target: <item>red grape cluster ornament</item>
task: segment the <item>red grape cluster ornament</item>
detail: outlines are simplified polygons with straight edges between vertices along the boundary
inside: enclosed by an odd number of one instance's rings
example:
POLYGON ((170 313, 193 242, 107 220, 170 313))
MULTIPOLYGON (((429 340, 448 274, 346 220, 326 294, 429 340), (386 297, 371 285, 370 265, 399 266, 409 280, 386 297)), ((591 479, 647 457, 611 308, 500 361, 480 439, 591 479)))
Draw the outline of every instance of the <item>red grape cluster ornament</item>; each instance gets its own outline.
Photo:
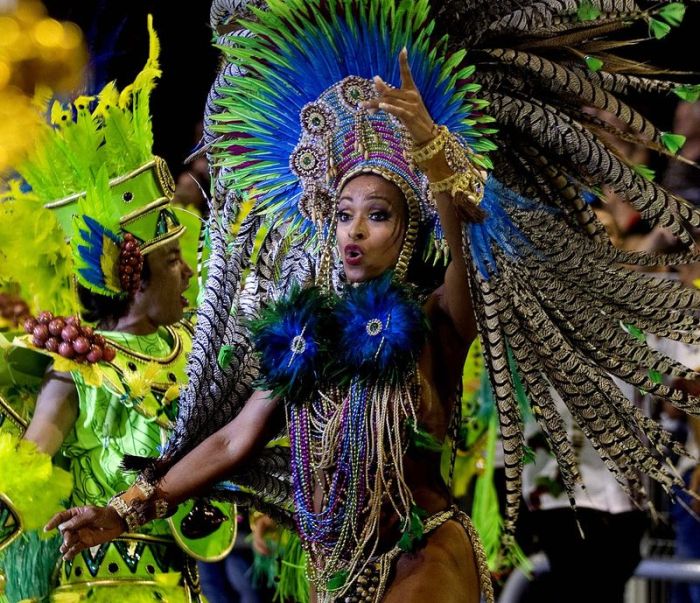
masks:
POLYGON ((81 325, 80 320, 75 316, 63 317, 55 316, 50 312, 46 311, 40 313, 36 318, 32 317, 27 318, 24 323, 25 332, 32 335, 32 344, 37 347, 59 355, 74 362, 94 364, 102 361, 111 362, 117 356, 114 348, 107 345, 105 338, 101 335, 94 332, 93 327, 81 325))
POLYGON ((118 267, 121 289, 131 295, 137 291, 140 285, 143 265, 143 258, 137 240, 132 234, 126 233, 120 248, 119 263, 118 267))

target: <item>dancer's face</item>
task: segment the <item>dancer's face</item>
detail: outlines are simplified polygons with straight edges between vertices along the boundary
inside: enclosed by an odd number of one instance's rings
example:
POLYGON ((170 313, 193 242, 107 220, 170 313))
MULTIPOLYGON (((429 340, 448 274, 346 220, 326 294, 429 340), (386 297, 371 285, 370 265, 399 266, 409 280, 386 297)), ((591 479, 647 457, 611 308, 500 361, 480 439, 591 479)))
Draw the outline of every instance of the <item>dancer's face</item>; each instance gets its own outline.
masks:
POLYGON ((147 254, 146 260, 149 264, 150 274, 147 282, 142 284, 141 288, 135 295, 134 304, 139 306, 153 324, 160 326, 173 324, 182 319, 184 310, 188 303, 183 294, 188 287, 193 271, 182 256, 179 241, 173 241, 147 254))
POLYGON ((336 231, 339 252, 342 259, 346 277, 349 282, 360 282, 377 277, 387 270, 395 267, 400 253, 406 228, 406 204, 404 195, 398 187, 380 176, 369 174, 363 174, 349 180, 341 190, 338 200, 338 215, 336 231))

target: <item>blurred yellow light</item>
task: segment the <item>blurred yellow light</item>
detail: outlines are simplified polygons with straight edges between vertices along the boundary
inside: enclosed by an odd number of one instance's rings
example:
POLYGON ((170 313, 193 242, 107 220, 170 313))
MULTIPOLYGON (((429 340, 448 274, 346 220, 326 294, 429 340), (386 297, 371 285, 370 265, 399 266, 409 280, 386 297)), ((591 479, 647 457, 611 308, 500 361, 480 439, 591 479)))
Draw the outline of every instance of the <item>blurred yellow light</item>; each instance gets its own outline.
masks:
POLYGON ((75 24, 70 22, 63 23, 63 38, 61 42, 61 47, 65 50, 73 50, 77 48, 82 44, 83 36, 81 29, 75 24))
POLYGON ((20 35, 20 27, 18 22, 14 18, 7 16, 0 16, 0 48, 5 47, 11 47, 16 41, 20 35))
POLYGON ((0 59, 0 89, 4 88, 10 80, 12 73, 10 66, 4 60, 0 59))
POLYGON ((64 36, 64 29, 61 23, 53 19, 42 19, 34 28, 34 39, 41 45, 47 47, 55 47, 60 45, 64 36))

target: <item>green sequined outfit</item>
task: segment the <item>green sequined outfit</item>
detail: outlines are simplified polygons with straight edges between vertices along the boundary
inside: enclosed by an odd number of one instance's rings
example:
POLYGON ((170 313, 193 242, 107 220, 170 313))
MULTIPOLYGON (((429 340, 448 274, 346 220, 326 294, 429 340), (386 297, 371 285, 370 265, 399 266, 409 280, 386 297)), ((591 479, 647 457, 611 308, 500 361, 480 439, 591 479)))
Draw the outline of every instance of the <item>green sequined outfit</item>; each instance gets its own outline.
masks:
MULTIPOLYGON (((138 336, 126 333, 102 332, 110 344, 118 350, 114 362, 99 364, 104 382, 100 388, 88 385, 80 372, 72 373, 78 392, 79 414, 73 429, 65 441, 61 452, 69 459, 74 481, 71 506, 90 505, 104 506, 112 496, 128 488, 135 477, 119 468, 124 455, 157 456, 177 411, 177 383, 184 382, 185 351, 189 349, 190 331, 179 325, 150 335, 138 336), (139 387, 148 393, 135 396, 139 387)), ((73 561, 60 563, 57 588, 52 593, 51 600, 57 602, 89 600, 165 600, 172 602, 201 601, 195 563, 175 543, 167 520, 158 520, 145 525, 139 532, 82 552, 73 561)))

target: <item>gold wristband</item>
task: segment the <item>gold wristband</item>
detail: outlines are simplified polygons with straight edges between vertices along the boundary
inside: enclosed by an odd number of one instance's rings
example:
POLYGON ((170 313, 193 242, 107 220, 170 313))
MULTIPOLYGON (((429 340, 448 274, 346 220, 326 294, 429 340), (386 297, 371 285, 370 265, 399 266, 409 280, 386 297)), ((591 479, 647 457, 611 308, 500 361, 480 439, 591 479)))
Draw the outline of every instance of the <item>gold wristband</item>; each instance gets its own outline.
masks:
POLYGON ((134 533, 140 526, 146 523, 145 517, 134 508, 125 502, 121 497, 121 493, 114 496, 109 500, 108 505, 113 508, 122 520, 126 523, 128 532, 134 533))
POLYGON ((419 146, 415 146, 409 152, 410 159, 416 164, 419 165, 428 161, 435 157, 438 153, 444 149, 446 143, 450 136, 450 132, 446 126, 438 126, 436 135, 429 141, 419 146))

